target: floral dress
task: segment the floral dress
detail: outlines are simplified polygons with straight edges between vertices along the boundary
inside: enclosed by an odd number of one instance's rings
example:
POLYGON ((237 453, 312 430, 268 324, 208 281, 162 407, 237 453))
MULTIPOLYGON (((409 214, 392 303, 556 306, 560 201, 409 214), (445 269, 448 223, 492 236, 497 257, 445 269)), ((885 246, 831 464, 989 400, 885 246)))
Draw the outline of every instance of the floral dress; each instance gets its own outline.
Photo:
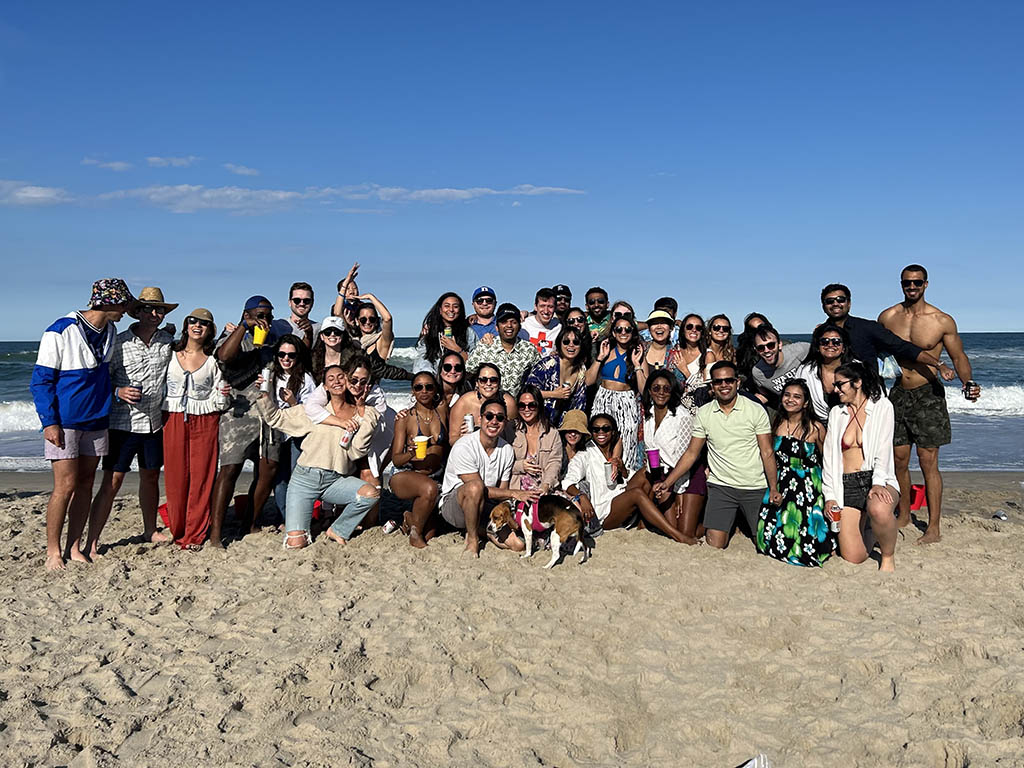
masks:
POLYGON ((791 436, 776 436, 773 441, 778 473, 778 489, 783 498, 779 508, 770 504, 767 491, 762 504, 756 536, 757 551, 779 560, 801 566, 821 566, 838 548, 837 535, 832 532, 824 515, 821 457, 816 445, 791 436))

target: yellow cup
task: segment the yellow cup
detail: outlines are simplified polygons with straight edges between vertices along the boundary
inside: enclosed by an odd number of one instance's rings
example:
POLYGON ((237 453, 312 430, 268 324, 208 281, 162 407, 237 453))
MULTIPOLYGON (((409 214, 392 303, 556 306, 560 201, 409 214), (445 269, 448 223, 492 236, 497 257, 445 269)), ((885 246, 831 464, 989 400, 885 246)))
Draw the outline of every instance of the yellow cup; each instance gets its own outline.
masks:
POLYGON ((257 324, 252 330, 254 346, 262 346, 265 342, 268 334, 267 330, 257 324))
POLYGON ((414 438, 415 448, 415 458, 421 460, 426 458, 428 446, 429 437, 423 436, 417 436, 414 438))

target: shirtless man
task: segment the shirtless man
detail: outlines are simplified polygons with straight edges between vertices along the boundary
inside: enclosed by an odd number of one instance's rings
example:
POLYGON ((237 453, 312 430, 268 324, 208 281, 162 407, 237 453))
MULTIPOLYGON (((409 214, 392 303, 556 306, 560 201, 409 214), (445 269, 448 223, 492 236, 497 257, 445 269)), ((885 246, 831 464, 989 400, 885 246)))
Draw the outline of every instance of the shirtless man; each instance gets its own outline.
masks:
MULTIPOLYGON (((910 522, 910 481, 909 464, 912 445, 916 445, 918 458, 925 480, 929 519, 926 531, 915 543, 926 544, 939 542, 942 492, 942 479, 938 467, 939 446, 951 443, 951 432, 943 385, 932 366, 919 362, 900 359, 902 373, 889 395, 895 411, 894 458, 900 493, 898 524, 902 527, 910 522)), ((924 295, 928 282, 926 268, 913 263, 902 270, 900 279, 905 300, 881 312, 877 320, 893 333, 938 357, 944 347, 962 384, 964 396, 973 403, 980 395, 980 388, 972 379, 971 365, 965 353, 953 318, 925 301, 924 295)))

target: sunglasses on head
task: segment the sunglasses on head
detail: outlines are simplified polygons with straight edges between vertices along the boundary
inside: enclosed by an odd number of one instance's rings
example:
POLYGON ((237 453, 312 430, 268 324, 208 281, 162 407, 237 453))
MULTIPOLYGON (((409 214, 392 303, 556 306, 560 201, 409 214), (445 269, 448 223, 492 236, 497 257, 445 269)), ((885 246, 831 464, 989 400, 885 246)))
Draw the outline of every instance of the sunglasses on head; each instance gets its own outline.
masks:
POLYGON ((301 298, 293 297, 291 300, 293 304, 299 305, 301 306, 312 305, 314 301, 312 298, 301 298))
POLYGON ((738 381, 737 377, 723 377, 719 378, 712 378, 711 381, 714 386, 726 385, 730 385, 738 381))
POLYGON ((497 384, 500 380, 498 376, 481 376, 477 378, 477 383, 488 384, 497 384))
POLYGON ((826 337, 819 340, 819 344, 823 346, 843 346, 843 339, 836 337, 826 337))
POLYGON ((432 383, 417 383, 413 385, 412 389, 417 392, 424 391, 434 391, 436 386, 432 383))
POLYGON ((442 371, 450 373, 454 372, 459 373, 464 372, 465 369, 463 364, 456 364, 446 363, 442 365, 442 371))
POLYGON ((731 332, 731 327, 728 325, 720 324, 716 324, 711 327, 714 332, 731 332))
POLYGON ((629 311, 618 311, 613 313, 613 318, 616 319, 620 319, 633 320, 633 313, 629 311))
POLYGON ((756 344, 755 347, 756 351, 760 352, 765 351, 769 351, 775 349, 777 345, 777 341, 773 341, 760 344, 756 344))
POLYGON ((190 316, 186 318, 186 325, 198 325, 205 328, 210 326, 211 322, 207 320, 190 316))
POLYGON ((328 328, 321 331, 321 335, 326 336, 339 336, 339 337, 343 335, 341 330, 331 327, 333 328, 328 328))
POLYGON ((504 413, 491 411, 483 413, 482 416, 486 421, 496 421, 499 423, 506 421, 506 416, 504 413))
POLYGON ((926 281, 922 279, 901 279, 901 284, 903 288, 910 287, 922 287, 926 281))
POLYGON ((684 327, 685 330, 690 331, 700 331, 704 330, 704 326, 699 324, 687 323, 684 327))
POLYGON ((823 300, 823 304, 827 306, 846 303, 848 299, 844 296, 840 296, 836 297, 827 297, 823 300))
POLYGON ((601 425, 592 425, 590 429, 594 433, 610 433, 613 431, 613 427, 610 425, 603 424, 601 425))
POLYGON ((297 359, 297 352, 278 351, 277 356, 278 359, 297 359))

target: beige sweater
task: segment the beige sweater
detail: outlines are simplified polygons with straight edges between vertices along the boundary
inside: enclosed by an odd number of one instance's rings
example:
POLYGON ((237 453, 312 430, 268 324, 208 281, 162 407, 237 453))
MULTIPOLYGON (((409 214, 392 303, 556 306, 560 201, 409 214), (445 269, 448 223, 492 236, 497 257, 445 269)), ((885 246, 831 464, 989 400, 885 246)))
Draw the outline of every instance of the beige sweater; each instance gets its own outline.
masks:
POLYGON ((301 405, 279 410, 273 401, 261 396, 257 402, 259 412, 268 425, 293 437, 304 437, 298 464, 308 468, 329 470, 342 475, 352 475, 355 471, 355 462, 368 454, 372 437, 379 418, 378 412, 370 407, 365 408, 363 415, 356 418, 360 425, 347 448, 340 447, 343 430, 339 427, 312 423, 301 405))

